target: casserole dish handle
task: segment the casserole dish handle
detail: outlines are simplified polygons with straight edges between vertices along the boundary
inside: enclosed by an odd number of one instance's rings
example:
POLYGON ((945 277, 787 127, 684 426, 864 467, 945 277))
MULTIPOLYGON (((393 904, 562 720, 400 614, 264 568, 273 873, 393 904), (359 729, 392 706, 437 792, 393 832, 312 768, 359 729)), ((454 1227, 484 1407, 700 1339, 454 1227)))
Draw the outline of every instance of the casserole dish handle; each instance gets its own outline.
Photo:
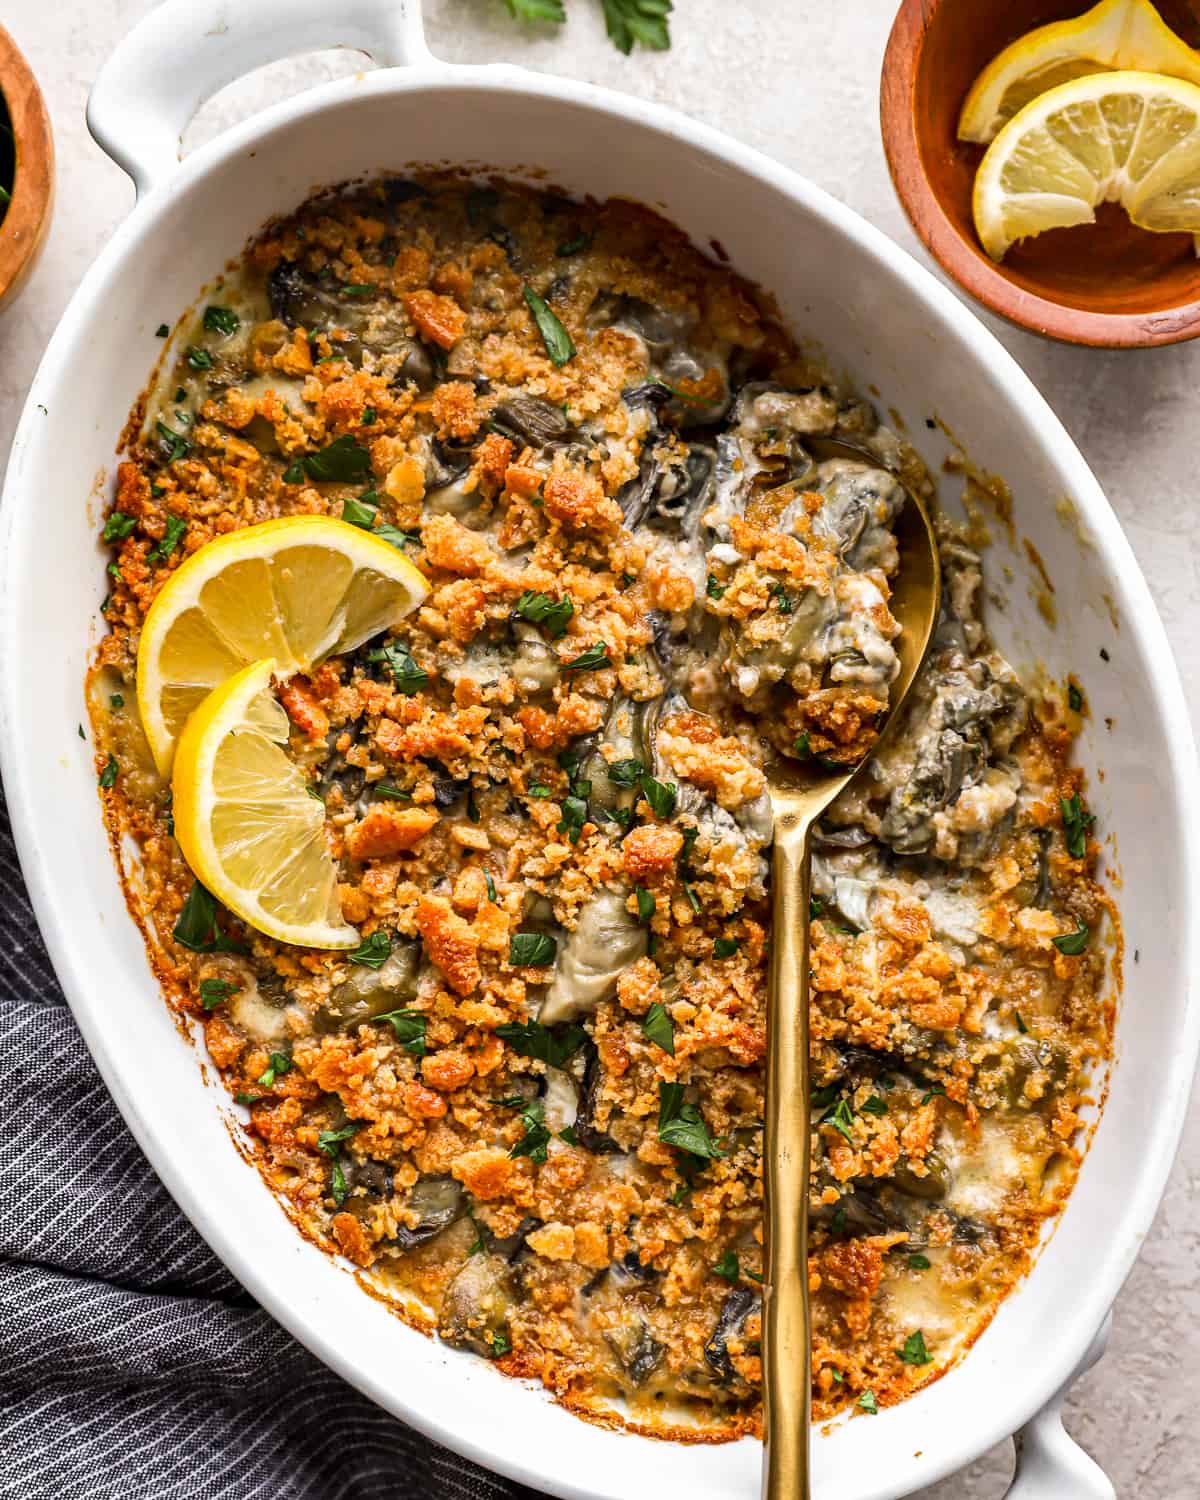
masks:
POLYGON ((425 43, 419 0, 277 0, 163 0, 122 40, 101 70, 88 98, 87 121, 96 143, 133 179, 139 199, 169 177, 180 158, 182 132, 203 103, 221 88, 261 66, 303 53, 337 46, 362 51, 383 67, 433 61, 425 43))
POLYGON ((1015 1435, 1016 1465, 1013 1481, 1004 1500, 1116 1500, 1116 1492, 1112 1483, 1097 1464, 1068 1434, 1062 1422, 1062 1408, 1073 1383, 1101 1357, 1107 1344, 1111 1326, 1111 1312, 1083 1357, 1064 1384, 1044 1407, 1015 1435))

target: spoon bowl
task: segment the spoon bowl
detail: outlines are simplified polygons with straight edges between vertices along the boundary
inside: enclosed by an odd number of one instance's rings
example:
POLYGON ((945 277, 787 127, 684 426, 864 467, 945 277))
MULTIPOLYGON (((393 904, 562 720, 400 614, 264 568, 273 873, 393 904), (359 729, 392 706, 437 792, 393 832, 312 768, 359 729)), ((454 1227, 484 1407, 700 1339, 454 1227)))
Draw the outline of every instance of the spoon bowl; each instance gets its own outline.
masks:
MULTIPOLYGON (((809 1061, 809 920, 812 825, 869 760, 870 754, 857 764, 831 770, 829 762, 777 761, 767 780, 775 826, 772 862, 772 932, 768 1000, 768 1037, 763 1159, 766 1238, 762 1339, 764 1419, 763 1500, 807 1500, 811 1392, 807 1233, 810 1148, 809 1061)), ((906 502, 894 526, 901 560, 888 605, 901 628, 895 644, 900 667, 890 689, 888 713, 871 753, 892 729, 931 645, 941 605, 941 569, 933 523, 922 498, 905 486, 906 502)), ((870 453, 836 440, 813 440, 808 446, 816 459, 849 458, 880 466, 870 453)))

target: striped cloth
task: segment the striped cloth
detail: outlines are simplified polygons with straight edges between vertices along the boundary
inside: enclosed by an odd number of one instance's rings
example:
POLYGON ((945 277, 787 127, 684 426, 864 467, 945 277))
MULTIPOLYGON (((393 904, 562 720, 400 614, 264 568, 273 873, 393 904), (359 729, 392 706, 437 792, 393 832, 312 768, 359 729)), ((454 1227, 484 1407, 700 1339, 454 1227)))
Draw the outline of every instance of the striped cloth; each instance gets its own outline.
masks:
POLYGON ((3 797, 0 791, 0 1122, 0 1500, 411 1500, 537 1500, 532 1491, 489 1475, 400 1425, 319 1363, 256 1305, 214 1257, 157 1180, 117 1112, 78 1034, 42 944, 18 869, 3 797))

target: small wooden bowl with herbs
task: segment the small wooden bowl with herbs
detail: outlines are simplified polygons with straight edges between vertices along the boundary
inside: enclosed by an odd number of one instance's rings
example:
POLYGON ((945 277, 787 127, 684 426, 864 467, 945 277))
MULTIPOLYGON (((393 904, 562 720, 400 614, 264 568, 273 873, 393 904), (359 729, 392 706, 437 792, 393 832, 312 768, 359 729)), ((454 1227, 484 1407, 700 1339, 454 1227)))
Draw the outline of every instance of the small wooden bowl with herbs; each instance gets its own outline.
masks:
POLYGON ((30 68, 8 32, 0 26, 0 307, 14 296, 37 258, 49 225, 53 195, 54 155, 50 123, 43 97, 30 68))

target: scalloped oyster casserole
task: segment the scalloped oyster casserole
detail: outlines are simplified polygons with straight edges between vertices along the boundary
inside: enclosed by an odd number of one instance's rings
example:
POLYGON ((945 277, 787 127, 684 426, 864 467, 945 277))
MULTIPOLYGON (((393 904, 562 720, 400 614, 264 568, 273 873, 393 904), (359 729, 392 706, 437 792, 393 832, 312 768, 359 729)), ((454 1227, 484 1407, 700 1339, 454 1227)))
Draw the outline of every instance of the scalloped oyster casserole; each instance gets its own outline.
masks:
POLYGON ((765 770, 773 757, 868 764, 816 829, 812 909, 810 1269, 814 1414, 873 1413, 936 1377, 967 1348, 1020 1277, 1071 1186, 1084 1143, 1080 1117, 1109 1054, 1115 974, 1091 826, 1070 746, 1086 706, 1080 684, 1027 689, 988 639, 976 534, 939 518, 946 600, 934 647, 895 735, 871 752, 897 664, 888 598, 903 481, 933 492, 916 452, 794 342, 764 295, 645 209, 435 176, 385 180, 322 195, 268 228, 172 332, 150 392, 131 416, 104 530, 111 586, 88 686, 103 807, 134 911, 170 1004, 200 1024, 263 1176, 303 1233, 370 1273, 409 1322, 545 1387, 583 1414, 677 1435, 734 1436, 759 1425, 762 1113, 771 825, 765 770), (294 779, 287 815, 329 880, 322 910, 337 947, 282 940, 235 910, 185 862, 183 820, 203 822, 203 748, 228 709, 196 706, 257 656, 262 700, 226 737, 267 757, 257 782, 210 761, 230 863, 260 861, 277 909, 296 899, 296 865, 269 792, 294 779), (299 566, 300 543, 258 575, 213 565, 172 616, 207 666, 164 690, 165 720, 189 721, 174 762, 147 741, 146 616, 234 535, 286 516, 315 557, 329 535, 375 588, 385 553, 417 591, 396 618, 358 616, 299 566), (257 588, 287 620, 316 613, 306 652, 241 640, 238 622, 257 588), (831 435, 863 449, 862 462, 818 454, 831 435))

